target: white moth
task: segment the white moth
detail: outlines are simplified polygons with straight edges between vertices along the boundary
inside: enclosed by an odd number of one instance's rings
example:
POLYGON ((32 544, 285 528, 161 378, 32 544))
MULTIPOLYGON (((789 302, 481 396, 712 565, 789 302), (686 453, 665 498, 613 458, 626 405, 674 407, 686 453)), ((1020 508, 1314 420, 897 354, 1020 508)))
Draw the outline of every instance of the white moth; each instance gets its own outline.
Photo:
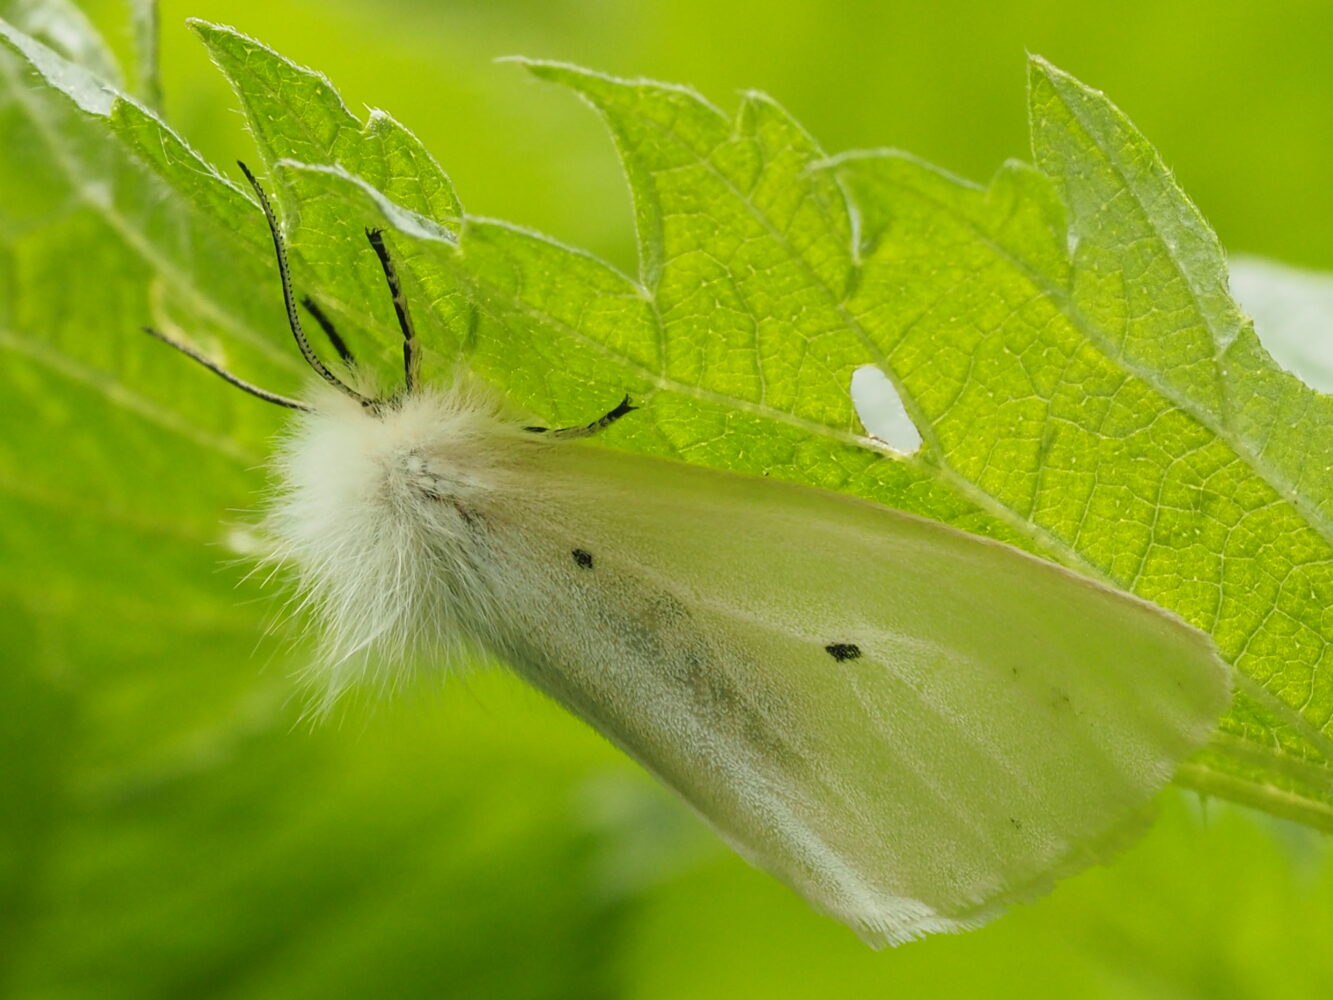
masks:
MULTIPOLYGON (((1228 701, 1229 678, 1209 639, 1158 608, 991 541, 847 496, 605 449, 583 439, 632 411, 627 401, 588 427, 558 431, 518 426, 473 386, 419 386, 412 321, 380 234, 367 233, 382 262, 404 335, 405 388, 387 399, 357 393, 320 362, 301 331, 279 229, 262 188, 246 170, 270 224, 292 332, 309 364, 327 383, 307 403, 273 395, 224 371, 183 343, 155 333, 241 388, 296 411, 295 424, 274 466, 281 484, 265 526, 323 625, 329 689, 337 693, 372 661, 392 666, 419 657, 447 664, 480 652, 496 657, 611 740, 687 801, 739 852, 876 945, 976 926, 1116 850, 1144 826, 1145 809, 1182 757, 1201 746, 1228 701)), ((351 369, 351 356, 321 312, 304 301, 351 369)))

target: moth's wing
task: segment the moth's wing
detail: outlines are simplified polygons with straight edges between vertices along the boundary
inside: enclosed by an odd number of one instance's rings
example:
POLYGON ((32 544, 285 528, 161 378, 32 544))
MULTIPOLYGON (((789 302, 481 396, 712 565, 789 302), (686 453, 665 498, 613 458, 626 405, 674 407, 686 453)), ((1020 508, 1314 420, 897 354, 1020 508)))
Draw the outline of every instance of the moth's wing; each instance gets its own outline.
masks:
POLYGON ((1146 807, 1182 757, 1202 744, 1228 701, 1229 679, 1208 638, 1157 608, 996 543, 840 495, 571 444, 533 450, 535 494, 518 513, 494 518, 497 559, 515 561, 501 576, 510 627, 500 649, 529 680, 578 713, 689 801, 741 853, 877 944, 976 925, 1117 849, 1142 827, 1146 807))

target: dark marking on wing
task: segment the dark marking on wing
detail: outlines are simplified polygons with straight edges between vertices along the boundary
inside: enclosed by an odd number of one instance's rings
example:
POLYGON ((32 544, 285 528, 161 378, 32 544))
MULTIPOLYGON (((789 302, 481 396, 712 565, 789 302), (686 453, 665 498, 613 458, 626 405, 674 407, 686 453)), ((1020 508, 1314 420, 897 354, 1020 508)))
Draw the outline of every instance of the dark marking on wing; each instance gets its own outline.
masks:
POLYGON ((834 643, 825 646, 825 650, 832 656, 835 661, 842 662, 859 658, 863 653, 857 645, 849 643, 834 643))
POLYGON ((468 528, 475 532, 482 530, 485 526, 485 518, 476 508, 470 507, 455 499, 449 499, 468 528))
POLYGON ((467 529, 475 534, 483 531, 486 527, 485 517, 479 510, 464 503, 456 497, 437 490, 431 487, 419 486, 418 490, 425 498, 437 502, 450 504, 460 517, 467 529))
POLYGON ((580 548, 575 548, 572 552, 573 559, 580 568, 587 569, 592 569, 594 563, 592 554, 585 550, 580 548))
MULTIPOLYGON (((585 717, 623 747, 656 747, 661 755, 655 766, 666 775, 694 772, 717 755, 717 747, 683 746, 674 749, 663 744, 662 721, 612 682, 627 661, 643 671, 637 693, 662 701, 677 722, 690 717, 715 737, 733 734, 771 770, 813 775, 821 762, 804 751, 804 735, 792 723, 792 710, 780 683, 771 683, 746 650, 734 647, 719 630, 703 627, 687 604, 651 580, 621 571, 617 560, 572 577, 553 563, 549 568, 549 603, 580 628, 551 630, 540 620, 509 635, 499 652, 531 680, 585 717)), ((567 550, 581 566, 577 550, 567 550)))

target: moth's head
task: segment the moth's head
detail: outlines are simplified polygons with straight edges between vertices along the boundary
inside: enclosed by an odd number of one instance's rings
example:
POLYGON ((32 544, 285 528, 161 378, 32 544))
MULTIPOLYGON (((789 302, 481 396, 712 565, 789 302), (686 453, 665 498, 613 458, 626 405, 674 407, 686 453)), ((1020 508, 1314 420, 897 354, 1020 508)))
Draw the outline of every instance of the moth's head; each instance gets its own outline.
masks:
POLYGON ((461 507, 493 487, 503 438, 533 437, 502 416, 499 404, 482 384, 461 375, 442 388, 420 389, 369 407, 324 385, 309 391, 310 407, 295 418, 274 466, 280 492, 305 492, 342 508, 371 505, 383 508, 386 515, 410 519, 428 518, 436 528, 448 523, 461 507))

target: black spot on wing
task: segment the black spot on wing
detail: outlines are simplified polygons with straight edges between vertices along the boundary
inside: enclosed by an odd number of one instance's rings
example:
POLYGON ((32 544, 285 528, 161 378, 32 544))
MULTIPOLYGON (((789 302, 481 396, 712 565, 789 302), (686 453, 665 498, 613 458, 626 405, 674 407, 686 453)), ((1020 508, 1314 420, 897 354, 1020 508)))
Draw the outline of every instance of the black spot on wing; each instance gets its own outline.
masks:
POLYGON ((594 563, 592 554, 583 549, 574 549, 572 552, 573 559, 580 568, 587 569, 592 569, 594 563))
POLYGON ((835 661, 842 662, 858 658, 863 654, 857 645, 849 643, 834 643, 825 646, 825 650, 832 656, 835 661))

